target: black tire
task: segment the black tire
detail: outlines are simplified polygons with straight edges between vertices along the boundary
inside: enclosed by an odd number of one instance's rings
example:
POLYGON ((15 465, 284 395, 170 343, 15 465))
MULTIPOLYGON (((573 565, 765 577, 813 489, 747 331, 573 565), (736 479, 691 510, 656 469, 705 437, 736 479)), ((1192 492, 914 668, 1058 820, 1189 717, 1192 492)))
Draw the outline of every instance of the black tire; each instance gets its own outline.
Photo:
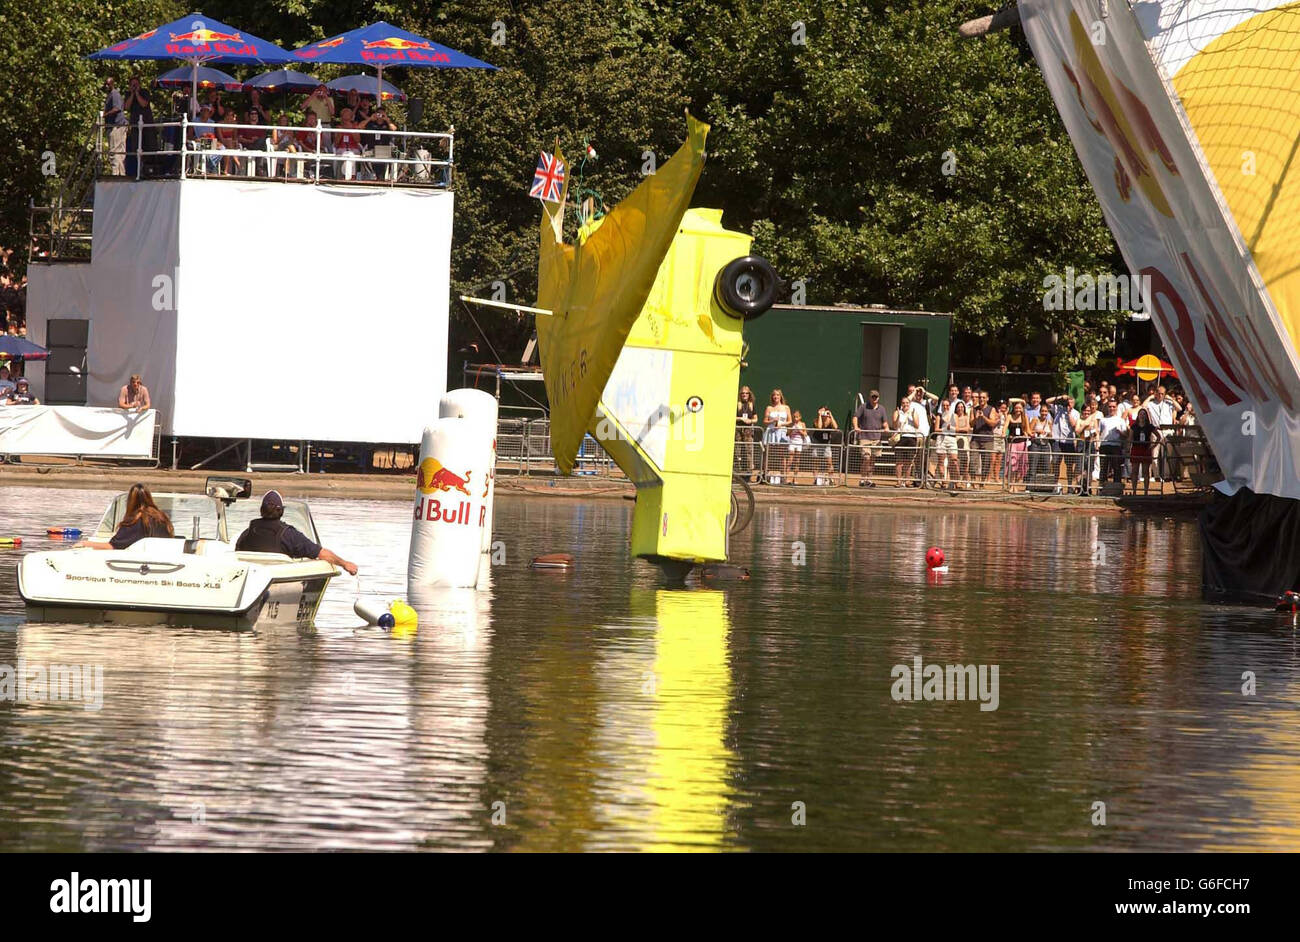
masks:
POLYGON ((766 259, 752 255, 733 260, 720 271, 715 282, 715 299, 729 316, 749 320, 761 316, 775 303, 781 282, 772 266, 766 259))
POLYGON ((728 521, 728 528, 730 534, 739 533, 748 527, 754 515, 755 501, 752 489, 743 476, 733 474, 733 488, 731 494, 731 508, 728 521), (740 492, 736 492, 739 484, 740 492))

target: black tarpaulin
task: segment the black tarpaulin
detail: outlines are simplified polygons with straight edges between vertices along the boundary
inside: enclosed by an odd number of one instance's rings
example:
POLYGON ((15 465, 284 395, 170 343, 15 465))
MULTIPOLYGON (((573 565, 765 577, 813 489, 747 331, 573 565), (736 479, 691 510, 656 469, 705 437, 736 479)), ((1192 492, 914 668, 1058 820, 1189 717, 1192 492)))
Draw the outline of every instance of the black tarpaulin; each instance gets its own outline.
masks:
POLYGON ((1215 599, 1246 602, 1273 601, 1286 590, 1300 590, 1300 501, 1253 492, 1243 487, 1230 498, 1217 493, 1200 514, 1203 569, 1203 586, 1206 596, 1215 599))

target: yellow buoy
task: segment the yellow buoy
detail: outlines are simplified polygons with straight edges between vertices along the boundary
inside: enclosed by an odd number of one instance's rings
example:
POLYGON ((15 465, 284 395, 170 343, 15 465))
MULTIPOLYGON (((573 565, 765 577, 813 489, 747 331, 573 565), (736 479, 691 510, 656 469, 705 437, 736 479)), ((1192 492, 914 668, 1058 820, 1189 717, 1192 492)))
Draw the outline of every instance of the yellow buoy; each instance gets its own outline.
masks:
POLYGON ((418 626, 418 616, 415 610, 402 599, 396 599, 391 605, 389 611, 393 615, 396 626, 412 628, 418 626))

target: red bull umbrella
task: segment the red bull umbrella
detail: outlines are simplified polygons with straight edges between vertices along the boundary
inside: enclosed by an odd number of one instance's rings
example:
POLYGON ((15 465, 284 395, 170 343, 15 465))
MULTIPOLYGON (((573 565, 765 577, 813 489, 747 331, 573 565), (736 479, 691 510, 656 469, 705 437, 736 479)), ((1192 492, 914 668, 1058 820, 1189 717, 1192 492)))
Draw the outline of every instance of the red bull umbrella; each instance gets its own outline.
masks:
POLYGON ((376 96, 382 82, 384 68, 394 66, 428 68, 496 70, 494 66, 460 52, 394 26, 383 20, 294 50, 293 54, 300 62, 369 65, 377 68, 378 76, 371 94, 376 96))
POLYGON ((210 67, 198 67, 196 72, 192 67, 183 67, 170 70, 158 76, 153 83, 157 86, 167 88, 179 88, 192 85, 202 89, 218 88, 227 91, 235 92, 243 89, 243 83, 224 72, 210 67))
POLYGON ((289 53, 274 44, 199 13, 194 13, 122 41, 91 54, 88 58, 100 60, 175 60, 187 62, 191 67, 192 94, 197 99, 198 69, 201 63, 242 64, 281 64, 296 61, 289 53))
MULTIPOLYGON (((364 74, 342 76, 327 83, 327 88, 337 94, 345 94, 352 91, 356 91, 363 96, 374 98, 376 87, 376 77, 364 74)), ((407 97, 405 93, 387 81, 379 80, 379 87, 384 100, 392 100, 405 101, 407 97)))
POLYGON ((0 335, 0 361, 12 359, 37 360, 48 359, 49 353, 47 349, 32 342, 23 337, 8 335, 0 335))

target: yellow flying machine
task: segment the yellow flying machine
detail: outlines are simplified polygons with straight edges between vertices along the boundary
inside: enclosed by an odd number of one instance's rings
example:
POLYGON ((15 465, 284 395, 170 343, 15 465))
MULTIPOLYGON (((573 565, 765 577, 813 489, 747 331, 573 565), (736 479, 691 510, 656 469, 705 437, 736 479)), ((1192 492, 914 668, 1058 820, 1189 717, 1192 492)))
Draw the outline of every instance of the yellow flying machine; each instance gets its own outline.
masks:
POLYGON ((720 209, 687 209, 705 159, 704 144, 709 126, 688 116, 688 139, 673 157, 608 214, 581 227, 575 245, 562 242, 563 202, 546 203, 541 228, 538 304, 538 345, 551 411, 551 447, 560 472, 571 473, 585 434, 590 433, 638 488, 630 543, 633 553, 663 566, 669 574, 683 575, 692 565, 726 560, 732 501, 735 418, 745 319, 760 316, 775 302, 781 283, 768 261, 749 254, 751 237, 722 227, 720 209))

